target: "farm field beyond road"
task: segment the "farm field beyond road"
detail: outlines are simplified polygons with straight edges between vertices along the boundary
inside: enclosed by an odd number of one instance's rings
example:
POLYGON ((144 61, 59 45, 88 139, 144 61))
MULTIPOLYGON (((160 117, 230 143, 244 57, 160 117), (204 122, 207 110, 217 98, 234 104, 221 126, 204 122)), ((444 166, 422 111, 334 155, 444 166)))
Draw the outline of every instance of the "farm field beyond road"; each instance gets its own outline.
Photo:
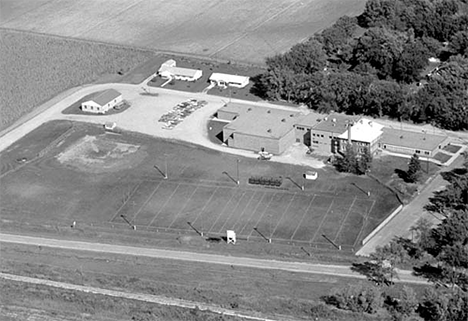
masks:
POLYGON ((102 0, 98 1, 72 0, 0 0, 0 27, 38 32, 42 33, 150 48, 159 50, 193 54, 227 60, 243 61, 251 63, 263 63, 265 57, 285 51, 295 44, 308 38, 318 31, 331 25, 342 15, 352 16, 360 14, 363 10, 366 0, 267 0, 263 1, 237 0, 224 1, 218 0, 199 0, 196 5, 189 5, 186 0, 102 0))
POLYGON ((128 228, 127 224, 135 225, 139 230, 193 233, 192 227, 208 236, 218 237, 224 235, 226 230, 235 230, 241 239, 253 239, 270 238, 278 242, 295 243, 325 247, 331 246, 322 235, 347 249, 359 247, 360 241, 399 204, 390 191, 370 178, 338 175, 331 169, 319 170, 319 180, 306 182, 301 176, 310 167, 261 161, 226 154, 196 146, 173 142, 125 132, 120 135, 104 133, 100 126, 60 121, 55 121, 43 125, 19 141, 2 153, 1 184, 0 189, 2 220, 40 225, 45 224, 68 226, 74 221, 82 225, 128 228), (251 176, 282 177, 283 183, 280 188, 251 185, 247 181, 251 176), (372 191, 370 197, 362 191, 372 191))

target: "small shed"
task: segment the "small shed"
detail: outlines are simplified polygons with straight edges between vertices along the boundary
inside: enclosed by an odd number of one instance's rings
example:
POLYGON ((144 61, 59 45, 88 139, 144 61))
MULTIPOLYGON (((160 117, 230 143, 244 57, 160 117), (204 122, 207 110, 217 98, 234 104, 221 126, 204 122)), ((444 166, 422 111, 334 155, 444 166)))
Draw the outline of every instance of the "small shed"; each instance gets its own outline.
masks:
POLYGON ((235 231, 231 230, 227 230, 226 233, 226 238, 227 244, 236 244, 236 235, 235 231))

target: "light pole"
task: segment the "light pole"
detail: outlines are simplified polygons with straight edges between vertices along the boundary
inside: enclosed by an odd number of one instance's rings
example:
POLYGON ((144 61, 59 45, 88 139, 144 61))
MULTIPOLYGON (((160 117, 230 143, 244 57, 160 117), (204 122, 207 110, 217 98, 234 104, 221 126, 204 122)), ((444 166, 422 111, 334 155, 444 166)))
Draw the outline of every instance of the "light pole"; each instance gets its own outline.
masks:
POLYGON ((168 179, 168 175, 167 162, 167 155, 164 155, 165 159, 165 174, 164 179, 168 179))
POLYGON ((236 160, 237 170, 237 185, 241 184, 240 183, 239 176, 239 164, 240 160, 238 159, 236 160))

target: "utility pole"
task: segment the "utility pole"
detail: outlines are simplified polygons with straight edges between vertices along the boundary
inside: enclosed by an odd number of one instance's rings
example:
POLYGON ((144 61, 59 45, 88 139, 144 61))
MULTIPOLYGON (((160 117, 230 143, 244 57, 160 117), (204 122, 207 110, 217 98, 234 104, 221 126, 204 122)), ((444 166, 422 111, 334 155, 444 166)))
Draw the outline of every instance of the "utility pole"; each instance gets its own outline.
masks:
POLYGON ((240 160, 238 159, 236 160, 237 166, 237 185, 241 184, 240 183, 239 176, 239 164, 240 160))
POLYGON ((259 235, 263 237, 261 238, 263 238, 269 243, 271 243, 271 239, 266 237, 265 235, 258 230, 258 228, 254 227, 253 230, 254 230, 259 234, 261 234, 259 235))

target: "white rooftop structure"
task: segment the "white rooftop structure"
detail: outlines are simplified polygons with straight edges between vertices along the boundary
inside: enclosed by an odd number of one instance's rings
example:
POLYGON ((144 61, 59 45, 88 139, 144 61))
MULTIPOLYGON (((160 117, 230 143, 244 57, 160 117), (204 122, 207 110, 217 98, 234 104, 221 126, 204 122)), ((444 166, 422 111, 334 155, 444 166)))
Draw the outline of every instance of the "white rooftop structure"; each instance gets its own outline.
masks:
POLYGON ((377 139, 382 134, 383 126, 373 121, 368 119, 362 118, 351 126, 348 131, 345 132, 338 136, 341 139, 349 139, 349 133, 351 136, 351 141, 358 141, 362 142, 371 143, 377 139))
POLYGON ((170 59, 161 64, 161 66, 158 71, 159 72, 161 72, 168 69, 169 68, 176 67, 176 61, 172 59, 170 59))
POLYGON ((209 81, 221 87, 226 87, 230 86, 239 88, 243 88, 249 84, 249 77, 243 76, 235 75, 220 73, 214 73, 210 76, 209 81))
POLYGON ((178 80, 192 81, 196 81, 202 77, 202 70, 179 67, 176 66, 176 60, 170 59, 163 63, 159 69, 158 73, 161 77, 169 79, 174 78, 178 80))

